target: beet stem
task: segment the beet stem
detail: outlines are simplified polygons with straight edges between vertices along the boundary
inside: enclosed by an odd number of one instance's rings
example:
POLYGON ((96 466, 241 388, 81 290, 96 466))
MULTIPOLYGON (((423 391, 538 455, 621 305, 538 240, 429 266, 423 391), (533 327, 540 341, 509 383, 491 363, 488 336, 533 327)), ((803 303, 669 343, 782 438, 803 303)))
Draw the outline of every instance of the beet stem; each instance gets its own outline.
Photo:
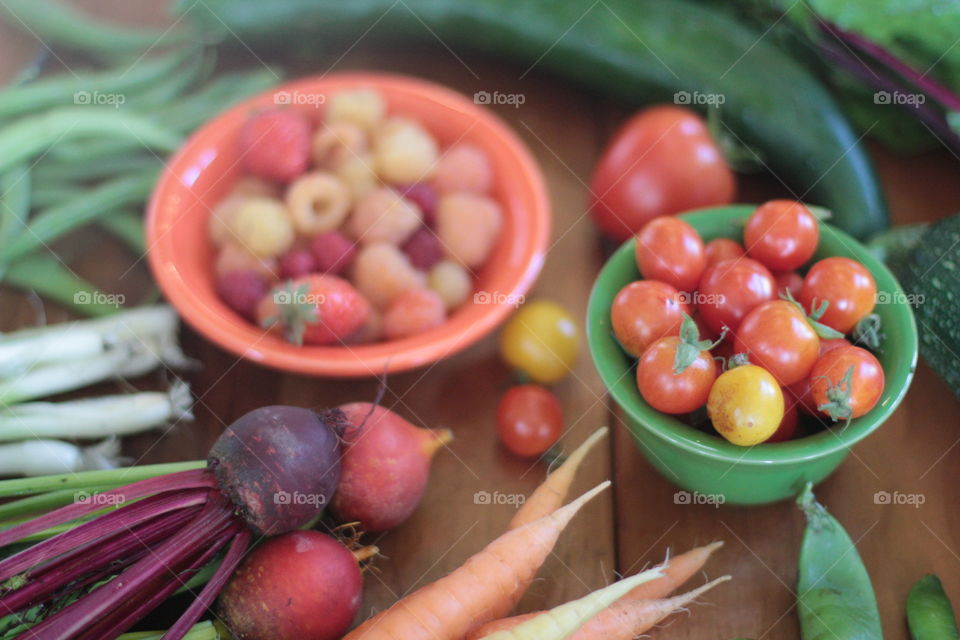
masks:
POLYGON ((194 601, 171 628, 162 636, 161 640, 181 640, 186 635, 215 599, 242 559, 249 546, 252 536, 250 529, 244 527, 234 538, 229 549, 219 567, 194 601))
POLYGON ((226 505, 225 496, 215 492, 204 507, 203 511, 179 532, 157 547, 152 552, 111 581, 37 625, 31 629, 31 640, 60 640, 71 637, 84 631, 125 602, 129 602, 131 594, 136 594, 143 587, 158 579, 164 572, 173 571, 200 546, 209 541, 214 531, 218 531, 231 522, 235 517, 226 505))
POLYGON ((98 494, 98 500, 86 500, 65 506, 6 530, 0 533, 0 547, 11 544, 29 535, 43 531, 53 526, 76 519, 89 513, 102 509, 104 504, 128 502, 148 495, 188 489, 215 487, 215 479, 204 469, 195 469, 147 479, 98 494))
POLYGON ((102 538, 116 531, 131 527, 154 518, 164 513, 204 503, 208 500, 209 490, 193 490, 168 495, 153 496, 128 505, 89 521, 26 549, 0 562, 0 583, 45 561, 77 547, 102 538))

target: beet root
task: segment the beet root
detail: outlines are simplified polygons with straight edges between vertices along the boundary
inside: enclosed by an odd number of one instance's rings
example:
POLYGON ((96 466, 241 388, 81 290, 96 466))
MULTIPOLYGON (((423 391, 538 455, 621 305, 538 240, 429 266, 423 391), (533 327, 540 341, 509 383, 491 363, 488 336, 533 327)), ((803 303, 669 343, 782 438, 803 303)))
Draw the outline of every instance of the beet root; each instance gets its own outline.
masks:
POLYGON ((238 568, 220 595, 220 613, 234 636, 243 640, 331 640, 342 637, 355 617, 361 602, 362 576, 354 553, 332 537, 315 531, 295 531, 269 540, 251 552, 238 568))
POLYGON ((208 462, 216 477, 218 486, 234 503, 243 517, 256 533, 263 535, 277 535, 300 528, 321 514, 337 488, 341 473, 339 435, 344 423, 344 415, 336 409, 318 413, 307 409, 285 406, 269 406, 251 411, 238 419, 224 432, 211 449, 208 462))
POLYGON ((388 409, 368 403, 350 403, 339 408, 345 415, 348 423, 344 431, 341 480, 331 506, 338 518, 344 522, 360 522, 363 529, 370 532, 380 532, 394 528, 409 517, 421 501, 428 480, 431 461, 438 449, 453 438, 449 430, 430 430, 416 427, 388 409))

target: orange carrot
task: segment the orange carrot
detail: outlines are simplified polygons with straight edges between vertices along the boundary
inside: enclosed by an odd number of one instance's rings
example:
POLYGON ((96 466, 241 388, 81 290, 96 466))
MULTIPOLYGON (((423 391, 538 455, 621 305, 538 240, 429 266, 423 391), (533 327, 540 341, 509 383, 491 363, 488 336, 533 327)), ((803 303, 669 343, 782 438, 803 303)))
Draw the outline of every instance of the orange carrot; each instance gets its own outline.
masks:
POLYGON ((608 431, 607 427, 602 427, 589 436, 567 459, 562 465, 552 472, 515 514, 509 525, 510 529, 517 528, 553 512, 562 505, 566 498, 577 470, 583 460, 595 444, 606 435, 608 431))
POLYGON ((576 500, 546 516, 520 528, 508 531, 448 575, 418 590, 364 623, 346 636, 343 640, 460 640, 477 627, 508 614, 523 594, 523 590, 552 550, 561 532, 581 507, 611 484, 608 480, 576 500))
MULTIPOLYGON (((666 597, 700 570, 714 551, 723 545, 723 541, 716 541, 711 544, 695 548, 668 561, 662 568, 663 576, 637 586, 619 601, 617 605, 643 600, 654 600, 666 597)), ((544 612, 536 612, 498 620, 485 626, 469 637, 468 640, 475 640, 495 631, 509 628, 544 612)), ((614 620, 620 616, 612 607, 597 615, 594 624, 607 624, 607 619, 614 620)))
MULTIPOLYGON (((683 594, 668 598, 635 600, 628 597, 621 598, 597 615, 585 622, 577 631, 565 637, 569 640, 630 640, 648 631, 658 623, 673 613, 684 608, 698 597, 715 586, 730 579, 730 576, 723 576, 700 587, 683 594)), ((529 614, 494 621, 487 624, 468 636, 468 640, 517 638, 515 640, 525 640, 521 630, 523 625, 543 614, 529 614)))

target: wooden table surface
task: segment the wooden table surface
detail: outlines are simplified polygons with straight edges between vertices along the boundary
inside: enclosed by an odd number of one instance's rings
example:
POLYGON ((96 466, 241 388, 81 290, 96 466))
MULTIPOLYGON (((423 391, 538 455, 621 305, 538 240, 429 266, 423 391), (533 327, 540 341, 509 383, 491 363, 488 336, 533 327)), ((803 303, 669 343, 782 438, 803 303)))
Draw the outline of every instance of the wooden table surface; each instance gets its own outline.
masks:
MULTIPOLYGON (((729 573, 735 579, 708 594, 689 616, 683 613, 650 635, 656 639, 795 638, 799 635, 794 603, 795 564, 803 526, 802 517, 791 503, 749 508, 675 504, 673 486, 646 463, 610 405, 583 343, 574 373, 556 387, 568 421, 563 443, 572 447, 601 424, 614 427, 609 445, 594 453, 575 484, 579 491, 610 477, 616 487, 583 510, 559 542, 521 606, 525 610, 559 604, 610 582, 616 573, 629 573, 695 545, 719 539, 727 543, 706 569, 710 578, 729 573)), ((841 468, 818 488, 817 494, 854 537, 875 584, 887 638, 906 638, 904 600, 910 585, 925 572, 938 572, 952 597, 960 603, 960 510, 956 507, 960 479, 960 405, 945 384, 922 364, 904 404, 880 431, 856 447, 841 468), (879 491, 922 495, 922 506, 876 504, 874 494, 879 491)), ((493 427, 497 396, 512 381, 491 336, 458 356, 422 370, 391 377, 384 404, 418 424, 453 429, 457 441, 436 459, 430 487, 416 515, 398 530, 373 539, 384 555, 366 579, 363 613, 383 608, 408 591, 445 574, 504 530, 513 506, 476 504, 474 493, 529 494, 544 476, 545 466, 514 459, 497 446, 493 427)), ((425 77, 470 94, 482 90, 524 94, 523 106, 494 108, 528 144, 546 175, 554 210, 553 245, 532 297, 556 299, 582 319, 590 286, 603 260, 597 233, 585 213, 585 182, 605 140, 627 111, 621 106, 567 87, 560 81, 505 64, 436 47, 390 51, 363 40, 341 58, 332 55, 291 71, 290 75, 354 69, 382 69, 425 77)), ((196 423, 128 439, 124 451, 144 463, 200 458, 228 422, 254 407, 275 403, 320 407, 375 398, 377 382, 315 379, 281 374, 235 358, 184 329, 185 348, 203 367, 187 376, 197 398, 196 423)), ((896 222, 931 220, 960 210, 960 162, 943 151, 907 158, 872 150, 896 222)), ((144 261, 94 231, 84 231, 55 247, 74 268, 106 290, 137 301, 151 282, 144 261)), ((77 5, 131 24, 168 24, 164 5, 147 0, 85 0, 77 5)), ((10 77, 35 51, 35 40, 0 24, 0 81, 10 77)), ((4 290, 0 295, 0 330, 38 322, 37 306, 25 295, 4 290)), ((741 200, 755 202, 772 195, 789 196, 775 179, 755 177, 743 180, 741 200)), ((235 63, 255 66, 269 51, 237 53, 235 63)), ((165 378, 160 373, 135 382, 141 388, 160 387, 165 378)), ((62 310, 46 305, 47 322, 67 319, 62 310)))

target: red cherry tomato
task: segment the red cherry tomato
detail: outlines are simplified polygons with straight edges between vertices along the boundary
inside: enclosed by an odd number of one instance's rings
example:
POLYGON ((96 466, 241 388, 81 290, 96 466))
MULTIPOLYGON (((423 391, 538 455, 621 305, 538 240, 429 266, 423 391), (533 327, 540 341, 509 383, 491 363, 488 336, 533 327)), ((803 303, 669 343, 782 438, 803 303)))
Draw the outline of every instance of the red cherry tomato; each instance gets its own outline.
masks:
POLYGON ((684 314, 691 314, 691 310, 684 300, 684 295, 668 284, 653 280, 644 280, 629 283, 618 293, 611 307, 611 321, 614 333, 624 350, 635 357, 639 357, 655 340, 665 336, 678 334, 684 314))
POLYGON ((736 259, 745 256, 745 252, 742 246, 737 242, 731 239, 722 237, 713 239, 705 244, 706 266, 711 266, 725 260, 736 259))
POLYGON ((691 110, 674 106, 658 106, 638 112, 620 128, 604 151, 593 173, 590 188, 590 210, 596 223, 605 233, 619 240, 626 240, 638 232, 653 218, 711 205, 727 204, 733 201, 736 188, 734 176, 702 118, 691 110))
POLYGON ((884 373, 881 365, 874 355, 862 348, 854 346, 845 346, 833 349, 820 358, 813 367, 810 378, 812 400, 820 411, 836 420, 860 417, 870 411, 876 404, 884 390, 884 373), (825 405, 830 405, 829 409, 819 409, 825 405))
POLYGON ((499 438, 506 448, 518 456, 527 457, 537 457, 544 453, 558 441, 563 427, 563 418, 561 406, 555 396, 545 387, 530 384, 512 387, 501 398, 497 411, 497 429, 499 438))
POLYGON ((776 291, 778 296, 789 294, 795 299, 799 299, 803 284, 803 276, 796 271, 774 272, 776 286, 776 291))
POLYGON ((815 216, 800 202, 789 200, 771 200, 759 206, 749 218, 744 230, 744 244, 749 255, 774 271, 788 271, 798 268, 813 256, 819 241, 819 228, 815 216))
MULTIPOLYGON (((816 407, 810 394, 810 376, 807 376, 802 379, 786 387, 786 390, 795 401, 790 404, 795 404, 801 411, 810 416, 821 417, 816 407)), ((835 339, 820 339, 820 345, 818 359, 830 351, 837 348, 845 346, 850 346, 850 342, 842 337, 835 339)))
POLYGON ((805 308, 812 312, 814 305, 820 306, 824 301, 829 302, 826 311, 819 319, 820 322, 845 334, 850 333, 858 321, 870 313, 875 306, 877 291, 875 280, 870 272, 860 263, 851 259, 842 257, 831 257, 819 261, 812 266, 806 275, 800 297, 805 308))
POLYGON ((749 258, 723 261, 707 269, 702 277, 697 296, 698 310, 706 325, 718 335, 725 325, 735 332, 742 320, 755 306, 775 298, 775 285, 772 274, 760 263, 749 258))
POLYGON ((679 374, 674 373, 674 363, 678 346, 681 342, 679 337, 670 336, 657 340, 645 351, 638 364, 637 373, 637 385, 642 396, 652 407, 665 413, 678 414, 691 412, 705 405, 717 373, 716 363, 709 351, 701 351, 695 360, 679 374))
POLYGON ((768 370, 782 386, 793 384, 807 377, 819 355, 820 339, 802 311, 794 303, 783 300, 773 300, 758 305, 745 316, 736 331, 734 352, 747 353, 751 362, 768 370))
POLYGON ((799 419, 797 408, 797 404, 784 388, 784 415, 777 430, 765 442, 770 443, 787 441, 793 438, 796 433, 799 419))
POLYGON ((694 291, 705 268, 706 262, 703 243, 697 231, 687 223, 677 218, 669 217, 659 217, 647 224, 638 234, 636 244, 636 261, 643 278, 665 282, 681 291, 694 291))

